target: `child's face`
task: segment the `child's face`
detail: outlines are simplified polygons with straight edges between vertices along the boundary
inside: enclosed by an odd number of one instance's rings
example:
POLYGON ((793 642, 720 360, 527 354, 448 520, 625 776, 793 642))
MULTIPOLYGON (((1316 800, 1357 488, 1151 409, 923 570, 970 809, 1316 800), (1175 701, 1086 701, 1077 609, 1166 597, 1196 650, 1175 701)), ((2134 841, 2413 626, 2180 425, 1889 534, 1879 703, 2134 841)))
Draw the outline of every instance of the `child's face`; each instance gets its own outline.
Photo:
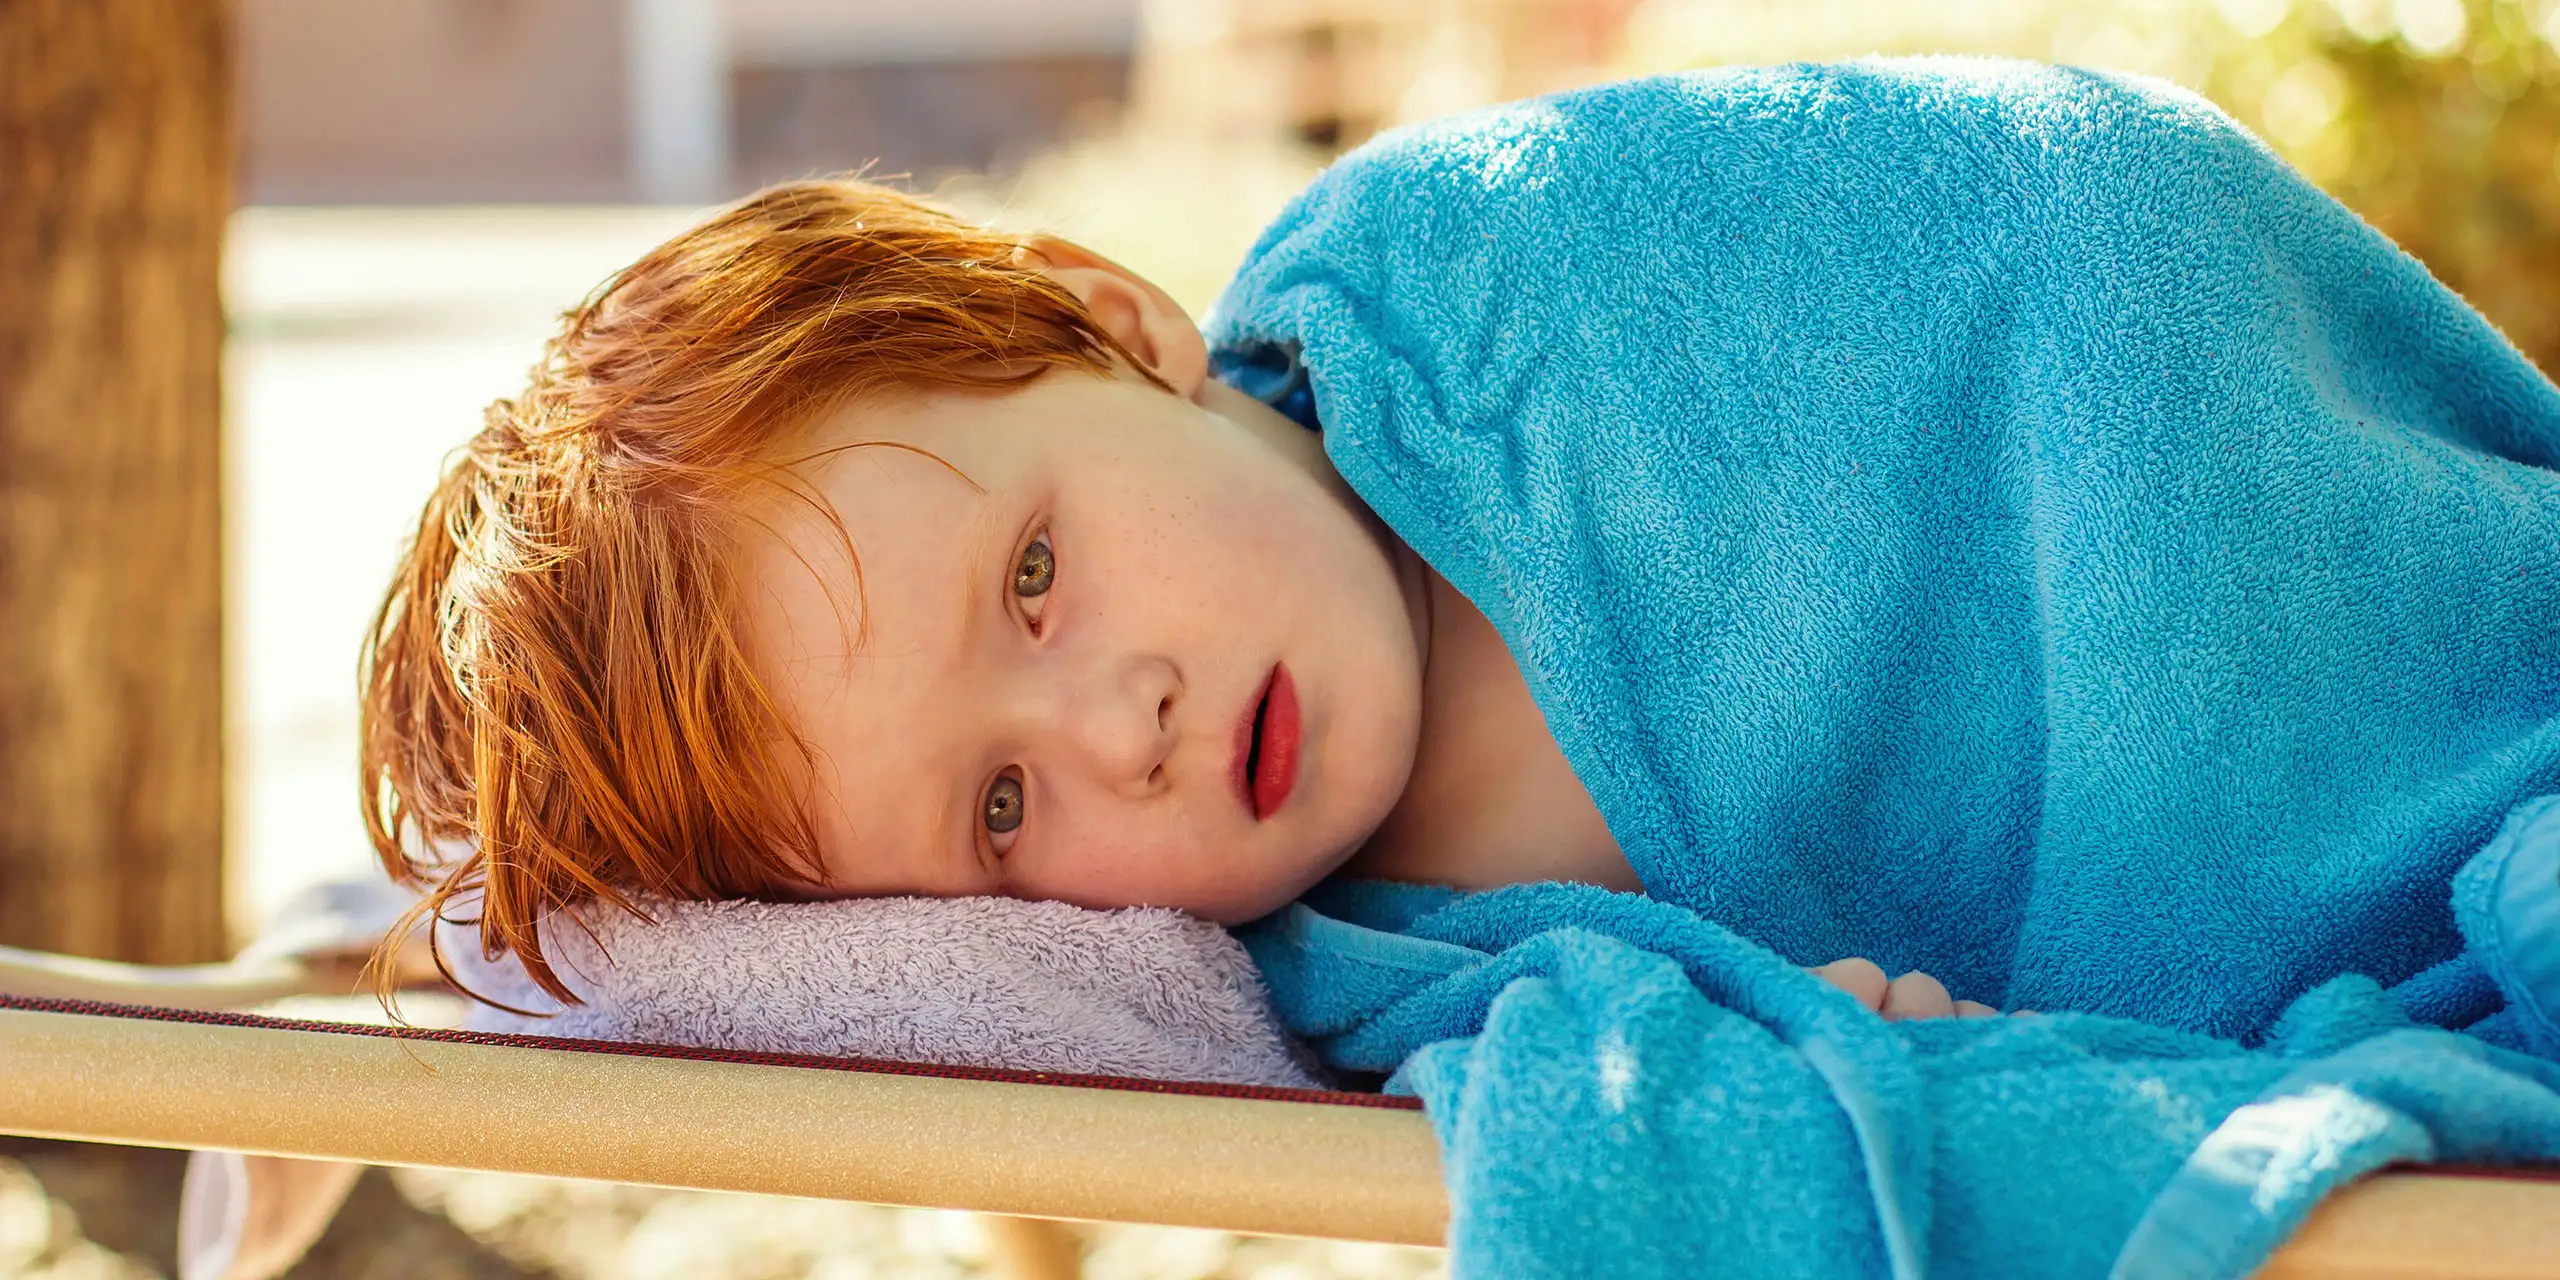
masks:
MULTIPOLYGON (((1313 435, 1177 360, 1173 395, 1135 378, 1052 373, 1016 393, 938 395, 842 410, 791 449, 796 457, 861 441, 894 442, 840 450, 794 468, 840 516, 860 561, 859 585, 835 532, 805 506, 771 503, 742 561, 748 632, 759 672, 817 758, 806 791, 832 891, 847 895, 1002 894, 1104 907, 1164 904, 1233 924, 1279 907, 1341 864, 1382 822, 1405 786, 1417 742, 1421 683, 1420 566, 1332 474, 1313 435), (1294 777, 1278 807, 1261 814, 1239 777, 1265 691, 1282 668, 1298 709, 1294 777)), ((1257 763, 1265 773, 1285 755, 1267 714, 1257 763)))

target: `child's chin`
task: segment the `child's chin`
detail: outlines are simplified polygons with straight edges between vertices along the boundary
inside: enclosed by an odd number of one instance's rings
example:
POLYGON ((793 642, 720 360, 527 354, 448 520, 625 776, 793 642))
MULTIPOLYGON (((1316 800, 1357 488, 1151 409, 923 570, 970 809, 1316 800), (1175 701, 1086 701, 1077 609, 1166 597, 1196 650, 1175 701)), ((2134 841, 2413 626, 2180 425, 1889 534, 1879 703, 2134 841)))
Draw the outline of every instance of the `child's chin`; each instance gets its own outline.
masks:
POLYGON ((1238 926, 1266 916, 1293 901, 1322 877, 1318 876, 1301 884, 1293 880, 1275 882, 1259 886, 1253 894, 1224 894, 1218 902, 1193 907, 1192 914, 1223 926, 1238 926))

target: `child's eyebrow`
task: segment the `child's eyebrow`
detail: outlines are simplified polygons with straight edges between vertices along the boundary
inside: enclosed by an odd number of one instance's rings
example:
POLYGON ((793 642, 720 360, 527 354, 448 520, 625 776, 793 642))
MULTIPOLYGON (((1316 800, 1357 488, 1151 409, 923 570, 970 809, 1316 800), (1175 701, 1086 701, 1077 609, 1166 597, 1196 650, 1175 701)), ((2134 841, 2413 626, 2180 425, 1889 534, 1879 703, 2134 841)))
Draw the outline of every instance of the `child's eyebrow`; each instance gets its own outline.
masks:
POLYGON ((976 497, 976 511, 965 536, 957 574, 961 615, 958 643, 960 654, 972 653, 986 588, 986 580, 993 567, 988 562, 994 552, 990 550, 1001 509, 1009 504, 997 502, 998 493, 982 490, 976 497))

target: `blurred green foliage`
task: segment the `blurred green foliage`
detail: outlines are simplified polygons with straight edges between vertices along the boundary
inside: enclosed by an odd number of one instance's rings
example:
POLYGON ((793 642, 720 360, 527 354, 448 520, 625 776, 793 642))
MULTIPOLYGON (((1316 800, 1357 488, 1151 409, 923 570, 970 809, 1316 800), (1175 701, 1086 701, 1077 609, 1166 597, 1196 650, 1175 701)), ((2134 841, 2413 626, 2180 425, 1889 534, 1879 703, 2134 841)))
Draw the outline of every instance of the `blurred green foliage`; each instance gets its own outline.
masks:
POLYGON ((2203 93, 2255 130, 2304 172, 2428 265, 2437 276, 2469 299, 2547 372, 2560 373, 2560 0, 1882 0, 1651 0, 1636 13, 1629 34, 1629 70, 1886 53, 1953 52, 1996 53, 2161 76, 2203 93))

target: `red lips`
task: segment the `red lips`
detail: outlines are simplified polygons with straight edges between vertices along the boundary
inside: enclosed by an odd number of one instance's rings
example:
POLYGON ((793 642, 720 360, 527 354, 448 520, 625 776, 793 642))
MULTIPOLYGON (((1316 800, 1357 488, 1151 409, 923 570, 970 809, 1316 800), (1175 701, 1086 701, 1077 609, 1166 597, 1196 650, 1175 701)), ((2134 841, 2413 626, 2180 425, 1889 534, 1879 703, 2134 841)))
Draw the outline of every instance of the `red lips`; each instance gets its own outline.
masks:
POLYGON ((1241 800, 1258 821, 1266 819, 1286 801, 1294 786, 1300 737, 1300 711, 1292 681, 1285 667, 1276 664, 1255 701, 1246 708, 1237 730, 1233 775, 1241 800))

